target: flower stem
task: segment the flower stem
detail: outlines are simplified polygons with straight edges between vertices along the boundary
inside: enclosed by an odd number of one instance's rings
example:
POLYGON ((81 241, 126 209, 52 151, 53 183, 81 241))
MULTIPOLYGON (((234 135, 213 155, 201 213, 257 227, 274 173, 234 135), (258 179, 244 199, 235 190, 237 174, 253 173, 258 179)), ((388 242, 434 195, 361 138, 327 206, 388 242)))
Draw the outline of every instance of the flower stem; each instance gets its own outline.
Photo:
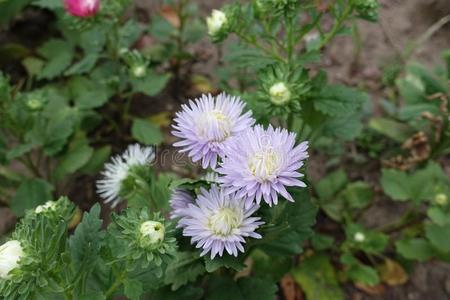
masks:
POLYGON ((116 279, 109 289, 107 291, 105 294, 105 297, 108 298, 112 296, 115 291, 122 283, 126 274, 126 268, 116 279))

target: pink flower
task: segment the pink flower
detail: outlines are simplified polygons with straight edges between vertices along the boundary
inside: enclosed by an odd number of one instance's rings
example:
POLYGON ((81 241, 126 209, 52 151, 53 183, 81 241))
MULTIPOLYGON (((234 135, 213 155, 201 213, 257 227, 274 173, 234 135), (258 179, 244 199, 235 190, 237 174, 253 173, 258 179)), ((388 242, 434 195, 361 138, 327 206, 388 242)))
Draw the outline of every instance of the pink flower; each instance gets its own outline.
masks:
POLYGON ((100 0, 64 0, 64 3, 66 11, 70 14, 74 16, 83 18, 92 16, 96 14, 99 8, 100 4, 100 0))

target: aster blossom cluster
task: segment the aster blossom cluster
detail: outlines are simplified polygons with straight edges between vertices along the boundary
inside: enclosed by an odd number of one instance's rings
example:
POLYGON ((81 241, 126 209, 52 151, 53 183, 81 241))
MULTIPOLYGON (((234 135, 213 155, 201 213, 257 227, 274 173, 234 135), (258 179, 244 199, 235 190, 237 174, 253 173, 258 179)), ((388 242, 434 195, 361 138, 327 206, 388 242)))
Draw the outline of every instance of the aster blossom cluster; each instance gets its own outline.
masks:
POLYGON ((96 15, 100 7, 100 0, 64 0, 64 5, 67 12, 73 16, 77 17, 84 18, 90 17, 96 15))
POLYGON ((210 167, 215 171, 210 171, 203 177, 210 186, 210 191, 202 187, 197 195, 183 188, 178 188, 174 191, 170 202, 172 210, 171 219, 178 219, 178 227, 183 229, 183 235, 191 238, 191 242, 202 249, 201 256, 210 253, 211 257, 222 256, 224 252, 235 256, 244 251, 245 238, 262 238, 256 231, 264 222, 255 215, 262 200, 270 206, 278 204, 280 195, 289 201, 294 201, 286 187, 306 187, 305 183, 299 179, 305 175, 297 171, 304 165, 304 161, 308 156, 308 142, 296 143, 296 134, 280 128, 275 128, 270 125, 266 128, 260 125, 255 125, 250 111, 244 112, 245 106, 239 98, 223 94, 216 97, 210 95, 199 98, 182 107, 182 111, 176 114, 173 134, 181 139, 173 145, 182 148, 181 152, 187 152, 194 162, 201 160, 203 169, 210 167))

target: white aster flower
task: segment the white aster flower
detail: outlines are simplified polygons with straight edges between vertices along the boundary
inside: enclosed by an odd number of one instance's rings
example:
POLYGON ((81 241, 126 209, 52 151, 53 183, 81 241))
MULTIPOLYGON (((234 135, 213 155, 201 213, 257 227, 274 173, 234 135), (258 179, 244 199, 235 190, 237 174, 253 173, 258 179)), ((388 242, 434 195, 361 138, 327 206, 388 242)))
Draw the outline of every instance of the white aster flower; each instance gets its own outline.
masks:
POLYGON ((15 240, 11 240, 3 244, 0 248, 0 279, 7 279, 10 277, 9 272, 18 267, 19 259, 24 256, 23 250, 19 241, 15 240))
POLYGON ((139 144, 129 145, 125 152, 121 155, 118 155, 112 158, 112 162, 105 164, 105 170, 102 172, 103 178, 97 181, 97 192, 105 201, 105 203, 111 203, 111 207, 115 207, 121 201, 120 196, 123 181, 127 178, 131 169, 135 167, 150 165, 149 164, 154 160, 155 156, 153 148, 140 146, 139 144))
POLYGON ((206 19, 208 31, 208 34, 212 36, 216 35, 223 27, 226 22, 227 22, 227 18, 225 13, 219 10, 214 9, 212 12, 211 16, 206 19))
POLYGON ((38 214, 51 210, 54 211, 56 208, 56 202, 54 201, 47 201, 45 204, 37 206, 35 209, 35 213, 38 214))

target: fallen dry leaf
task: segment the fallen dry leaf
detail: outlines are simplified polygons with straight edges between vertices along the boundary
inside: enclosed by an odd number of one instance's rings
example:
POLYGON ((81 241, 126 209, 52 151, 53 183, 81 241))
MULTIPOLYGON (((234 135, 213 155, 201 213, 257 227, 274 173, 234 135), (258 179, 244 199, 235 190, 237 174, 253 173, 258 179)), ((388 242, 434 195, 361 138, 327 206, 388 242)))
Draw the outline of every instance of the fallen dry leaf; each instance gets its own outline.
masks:
POLYGON ((165 19, 173 26, 176 28, 179 28, 180 26, 180 20, 177 13, 173 7, 168 5, 163 5, 160 10, 160 15, 165 19))
POLYGON ((355 287, 364 292, 370 295, 374 295, 379 296, 384 294, 386 289, 385 289, 384 285, 380 284, 379 285, 371 286, 360 283, 355 283, 355 287))
POLYGON ((77 207, 76 207, 74 216, 72 218, 68 225, 68 229, 71 230, 75 228, 80 222, 82 217, 82 211, 77 207))
POLYGON ((289 300, 300 300, 304 299, 304 298, 299 288, 294 279, 290 274, 286 274, 281 280, 280 284, 281 286, 282 292, 283 290, 284 299, 289 300))
POLYGON ((386 259, 384 263, 378 267, 378 268, 382 281, 391 286, 394 286, 401 285, 407 282, 408 278, 408 276, 403 267, 397 262, 390 259, 386 259))

